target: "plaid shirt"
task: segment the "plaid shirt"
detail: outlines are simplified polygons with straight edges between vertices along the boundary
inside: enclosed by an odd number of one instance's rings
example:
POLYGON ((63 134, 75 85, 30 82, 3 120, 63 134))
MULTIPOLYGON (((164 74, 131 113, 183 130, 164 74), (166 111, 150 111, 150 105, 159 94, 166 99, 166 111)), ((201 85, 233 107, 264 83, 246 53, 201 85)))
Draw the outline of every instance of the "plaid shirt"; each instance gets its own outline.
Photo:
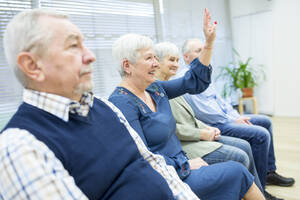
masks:
MULTIPOLYGON (((0 199, 80 199, 88 199, 75 184, 74 179, 70 176, 61 163, 47 146, 38 140, 32 135, 28 131, 15 128, 4 131, 0 136, 0 199)), ((188 185, 181 181, 173 167, 166 165, 165 161, 162 156, 151 153, 146 147, 137 133, 131 127, 121 112, 111 103, 104 99, 100 99, 115 112, 119 118, 121 123, 125 125, 136 144, 140 153, 149 163, 154 169, 164 177, 173 193, 174 197, 181 200, 199 199, 191 190, 188 185)), ((35 106, 52 114, 65 121, 69 120, 69 112, 79 114, 77 115, 86 116, 93 105, 93 95, 89 93, 84 94, 79 103, 64 97, 47 93, 34 91, 24 89, 23 101, 31 105, 35 106)))

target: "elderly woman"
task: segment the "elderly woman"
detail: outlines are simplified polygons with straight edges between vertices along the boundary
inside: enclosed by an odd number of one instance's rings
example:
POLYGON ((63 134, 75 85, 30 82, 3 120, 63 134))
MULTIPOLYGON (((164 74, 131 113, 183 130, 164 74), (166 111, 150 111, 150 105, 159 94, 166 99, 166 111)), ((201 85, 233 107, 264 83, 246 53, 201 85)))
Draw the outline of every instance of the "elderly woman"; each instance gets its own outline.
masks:
MULTIPOLYGON (((180 140, 183 150, 186 152, 189 159, 194 159, 201 156, 205 163, 212 164, 231 160, 239 162, 249 169, 249 171, 254 175, 256 184, 263 192, 256 169, 250 145, 248 142, 242 139, 228 136, 220 136, 220 130, 217 128, 211 127, 196 119, 192 109, 182 96, 170 100, 170 103, 173 115, 176 121, 176 134, 180 140)), ((159 80, 164 81, 168 81, 172 76, 176 75, 179 63, 179 50, 175 44, 168 42, 163 42, 155 45, 154 49, 159 62, 159 67, 156 71, 155 77, 159 80)))
POLYGON ((209 67, 216 26, 210 24, 210 17, 208 11, 205 11, 204 24, 204 31, 206 38, 206 47, 199 57, 194 60, 191 64, 191 70, 187 72, 183 78, 165 82, 155 81, 155 72, 158 66, 155 56, 152 40, 148 37, 132 34, 126 35, 118 39, 113 46, 113 55, 121 68, 122 81, 109 98, 123 113, 133 128, 142 138, 144 142, 151 151, 163 155, 167 163, 175 168, 180 178, 191 187, 191 188, 200 198, 207 199, 264 199, 258 188, 253 182, 253 177, 243 166, 235 162, 230 162, 200 167, 202 162, 197 159, 189 161, 182 149, 179 141, 175 134, 176 123, 172 115, 169 100, 185 93, 198 93, 206 89, 210 82, 211 67, 209 67))

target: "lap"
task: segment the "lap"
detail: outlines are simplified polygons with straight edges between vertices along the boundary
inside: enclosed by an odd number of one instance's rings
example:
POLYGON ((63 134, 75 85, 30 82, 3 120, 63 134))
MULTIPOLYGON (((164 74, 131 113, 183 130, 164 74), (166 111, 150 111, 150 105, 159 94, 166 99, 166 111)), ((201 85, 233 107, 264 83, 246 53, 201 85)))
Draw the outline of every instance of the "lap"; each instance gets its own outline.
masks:
POLYGON ((247 168, 249 167, 250 163, 249 157, 245 151, 237 147, 229 145, 223 144, 221 147, 210 153, 202 157, 208 164, 213 164, 228 161, 234 161, 238 162, 242 164, 247 168))
POLYGON ((244 115, 250 117, 250 122, 255 125, 264 127, 264 128, 268 129, 272 124, 272 123, 269 117, 265 115, 259 115, 251 114, 247 114, 249 115, 244 115))
POLYGON ((251 186, 253 182, 253 176, 249 173, 247 169, 237 162, 230 161, 228 162, 220 163, 208 166, 204 166, 196 170, 192 170, 190 175, 184 180, 199 197, 205 199, 241 199, 251 186))
POLYGON ((221 130, 221 134, 227 136, 237 137, 248 141, 253 140, 259 140, 263 141, 269 138, 271 136, 270 135, 269 131, 265 128, 261 126, 257 125, 252 125, 233 123, 228 123, 224 124, 220 124, 216 126, 221 130))
POLYGON ((220 136, 218 142, 222 143, 223 144, 228 145, 239 148, 240 149, 241 149, 247 153, 250 153, 251 151, 251 147, 250 145, 246 140, 239 138, 227 136, 220 136))

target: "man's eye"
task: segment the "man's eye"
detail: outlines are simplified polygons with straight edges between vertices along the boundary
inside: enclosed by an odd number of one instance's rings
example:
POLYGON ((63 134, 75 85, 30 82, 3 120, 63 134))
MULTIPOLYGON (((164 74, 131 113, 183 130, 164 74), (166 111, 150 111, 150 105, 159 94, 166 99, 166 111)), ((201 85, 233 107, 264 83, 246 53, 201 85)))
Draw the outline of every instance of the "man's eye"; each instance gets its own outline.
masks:
POLYGON ((78 46, 78 44, 76 42, 75 44, 71 44, 70 47, 71 48, 77 48, 78 46))

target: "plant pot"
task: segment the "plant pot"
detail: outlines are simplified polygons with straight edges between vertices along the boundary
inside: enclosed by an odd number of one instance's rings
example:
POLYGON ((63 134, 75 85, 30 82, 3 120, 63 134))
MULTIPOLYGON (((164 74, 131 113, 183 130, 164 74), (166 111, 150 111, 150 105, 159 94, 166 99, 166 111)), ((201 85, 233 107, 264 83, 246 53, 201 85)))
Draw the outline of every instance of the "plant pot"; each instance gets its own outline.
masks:
POLYGON ((243 97, 253 97, 253 88, 242 88, 243 97))

